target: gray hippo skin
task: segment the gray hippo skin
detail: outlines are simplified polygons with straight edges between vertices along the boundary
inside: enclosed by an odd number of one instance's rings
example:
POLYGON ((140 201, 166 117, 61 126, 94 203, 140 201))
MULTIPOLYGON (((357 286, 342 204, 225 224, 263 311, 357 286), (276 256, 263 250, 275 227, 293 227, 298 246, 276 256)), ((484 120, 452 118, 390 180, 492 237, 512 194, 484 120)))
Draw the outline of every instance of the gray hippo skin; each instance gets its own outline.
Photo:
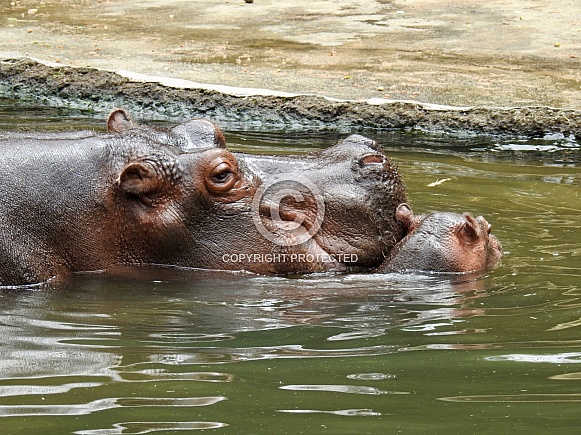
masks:
POLYGON ((224 165, 237 171, 235 158, 225 149, 222 134, 211 122, 196 119, 180 126, 181 130, 161 132, 150 129, 138 129, 115 135, 98 135, 86 133, 41 133, 35 137, 30 133, 3 134, 0 140, 0 159, 2 166, 0 173, 0 286, 34 284, 75 271, 91 271, 105 269, 114 264, 174 261, 172 243, 176 243, 184 230, 184 219, 178 203, 187 196, 186 188, 223 201, 236 197, 243 183, 237 181, 228 192, 223 192, 224 182, 217 178, 224 165), (212 139, 199 149, 194 146, 199 129, 212 133, 212 139))
POLYGON ((108 120, 109 134, 25 134, 3 135, 0 139, 0 191, 0 287, 34 284, 76 272, 107 270, 118 266, 156 264, 222 270, 243 270, 265 274, 283 274, 343 270, 354 267, 377 267, 388 252, 404 234, 403 226, 395 219, 395 206, 406 200, 405 188, 396 170, 372 140, 353 135, 331 148, 305 156, 272 158, 231 153, 226 149, 223 135, 215 125, 206 120, 193 120, 165 131, 134 125, 123 110, 115 110, 108 120))
POLYGON ((415 216, 407 204, 401 204, 396 211, 396 217, 404 226, 408 233, 396 246, 378 269, 377 273, 433 272, 452 273, 466 273, 490 270, 502 257, 501 245, 497 238, 490 233, 491 227, 482 216, 475 218, 468 213, 461 214, 446 212, 436 212, 424 215, 415 216))

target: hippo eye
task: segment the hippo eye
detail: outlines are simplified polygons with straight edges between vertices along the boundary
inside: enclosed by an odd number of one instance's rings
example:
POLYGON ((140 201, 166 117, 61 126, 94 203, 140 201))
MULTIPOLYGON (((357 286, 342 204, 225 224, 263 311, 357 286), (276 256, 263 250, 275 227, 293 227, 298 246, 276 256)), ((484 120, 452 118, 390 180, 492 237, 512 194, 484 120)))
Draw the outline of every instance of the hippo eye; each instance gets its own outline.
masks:
POLYGON ((208 181, 207 182, 208 188, 215 193, 224 193, 232 189, 236 183, 237 179, 236 174, 234 170, 231 165, 226 162, 221 162, 210 172, 208 181))
POLYGON ((233 176, 233 172, 231 166, 226 163, 222 163, 215 167, 212 171, 210 175, 213 182, 218 183, 222 183, 227 182, 229 178, 233 176))
POLYGON ((214 181, 221 182, 223 182, 227 180, 227 179, 231 174, 231 172, 227 171, 223 171, 225 172, 221 172, 213 176, 214 181))

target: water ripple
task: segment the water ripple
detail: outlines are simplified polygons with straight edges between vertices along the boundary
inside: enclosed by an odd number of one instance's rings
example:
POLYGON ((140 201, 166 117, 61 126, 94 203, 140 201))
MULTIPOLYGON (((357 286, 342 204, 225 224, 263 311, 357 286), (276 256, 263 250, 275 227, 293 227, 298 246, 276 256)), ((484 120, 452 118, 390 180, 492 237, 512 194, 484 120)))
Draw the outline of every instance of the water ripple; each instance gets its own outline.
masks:
POLYGON ((346 349, 307 349, 300 345, 288 345, 284 346, 239 348, 206 348, 194 353, 166 354, 152 354, 149 361, 170 365, 193 364, 214 364, 274 359, 311 358, 339 358, 365 356, 365 357, 384 355, 396 352, 400 349, 396 346, 385 345, 346 349))
POLYGON ((391 379, 395 378, 395 375, 382 373, 358 373, 356 374, 351 374, 347 376, 348 379, 352 379, 370 381, 380 380, 391 379))
POLYGON ((71 383, 60 385, 51 386, 43 385, 20 385, 0 386, 0 397, 20 396, 27 395, 46 395, 66 393, 76 388, 89 388, 102 386, 105 383, 95 382, 81 382, 79 383, 71 383))
POLYGON ((135 371, 125 370, 119 370, 119 372, 122 378, 127 381, 133 381, 137 382, 148 381, 181 380, 218 383, 227 382, 232 382, 234 378, 232 374, 216 372, 185 372, 177 373, 169 372, 164 369, 146 369, 135 371))
POLYGON ((464 402, 487 403, 551 403, 574 402, 581 402, 581 393, 561 394, 544 394, 539 394, 493 395, 458 396, 437 398, 438 400, 450 402, 464 402))
POLYGON ((339 334, 331 336, 326 339, 329 341, 340 341, 358 339, 362 339, 378 337, 382 336, 386 333, 386 329, 363 329, 339 334))
POLYGON ((581 363, 581 352, 570 352, 568 353, 553 354, 545 355, 523 354, 515 354, 492 356, 484 359, 488 361, 508 361, 517 362, 540 363, 565 364, 576 364, 581 363))
MULTIPOLYGON (((453 344, 441 343, 437 343, 421 345, 413 347, 403 347, 398 350, 402 351, 444 350, 484 350, 507 349, 520 349, 527 348, 531 349, 570 348, 577 348, 581 347, 581 340, 564 340, 560 341, 556 340, 554 341, 533 341, 511 342, 464 344, 452 343, 453 344)), ((490 356, 487 360, 507 360, 502 356, 490 356)), ((560 354, 563 355, 581 355, 580 353, 560 354)))
POLYGON ((283 390, 300 391, 317 391, 353 394, 366 395, 403 395, 412 394, 409 392, 387 391, 378 389, 373 387, 350 385, 287 385, 278 387, 283 390))
POLYGON ((161 406, 164 407, 168 406, 188 407, 194 406, 195 407, 212 405, 222 401, 227 400, 225 396, 215 396, 211 397, 178 398, 143 398, 137 397, 133 398, 119 398, 115 400, 117 404, 122 407, 157 407, 161 406))
POLYGON ((189 342, 193 343, 200 342, 219 342, 233 339, 234 337, 228 334, 200 334, 181 332, 173 332, 171 333, 153 333, 149 334, 150 338, 164 339, 160 344, 166 345, 173 345, 176 343, 182 343, 189 342))
POLYGON ((221 395, 212 397, 174 398, 141 398, 137 397, 117 398, 106 398, 80 404, 65 404, 11 405, 0 405, 0 417, 10 417, 17 416, 21 417, 40 416, 47 416, 86 415, 105 410, 119 408, 163 407, 190 407, 209 406, 227 399, 221 395))
POLYGON ((298 409, 294 409, 290 410, 278 410, 277 412, 285 413, 300 414, 330 414, 344 416, 363 416, 365 417, 370 416, 381 416, 383 413, 373 411, 372 409, 345 409, 332 411, 322 410, 298 409))
POLYGON ((225 423, 215 422, 199 422, 129 422, 117 423, 113 425, 114 427, 110 429, 99 429, 79 431, 74 432, 75 434, 84 435, 96 435, 119 434, 129 433, 134 434, 144 434, 163 431, 185 431, 196 430, 219 429, 229 425, 225 423))
POLYGON ((549 331, 556 331, 581 326, 581 318, 578 319, 573 321, 560 323, 546 330, 549 331))

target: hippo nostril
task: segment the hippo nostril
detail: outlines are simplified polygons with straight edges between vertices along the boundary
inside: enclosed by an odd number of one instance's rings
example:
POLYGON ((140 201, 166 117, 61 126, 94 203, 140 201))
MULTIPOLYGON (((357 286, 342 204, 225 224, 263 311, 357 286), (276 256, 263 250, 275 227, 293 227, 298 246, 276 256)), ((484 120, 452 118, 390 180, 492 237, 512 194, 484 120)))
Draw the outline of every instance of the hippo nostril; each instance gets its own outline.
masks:
POLYGON ((362 157, 360 160, 360 165, 376 164, 380 164, 383 165, 385 161, 385 160, 384 156, 378 155, 369 155, 362 157))
POLYGON ((378 154, 372 153, 374 154, 365 154, 361 156, 356 159, 356 164, 358 168, 373 168, 382 169, 387 160, 384 155, 378 154))

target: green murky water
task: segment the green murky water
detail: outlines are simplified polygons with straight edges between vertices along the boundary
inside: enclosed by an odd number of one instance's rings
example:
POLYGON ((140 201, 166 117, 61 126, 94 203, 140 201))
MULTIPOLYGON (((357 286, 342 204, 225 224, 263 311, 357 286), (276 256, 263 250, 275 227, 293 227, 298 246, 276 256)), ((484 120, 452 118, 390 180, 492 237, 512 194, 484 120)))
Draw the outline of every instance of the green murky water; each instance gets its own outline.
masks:
MULTIPOLYGON (((414 211, 445 210, 483 214, 491 223, 506 252, 502 265, 478 281, 456 283, 440 278, 368 275, 314 276, 295 279, 258 277, 198 277, 189 281, 171 279, 172 275, 134 280, 109 279, 98 276, 78 276, 61 289, 0 293, 0 426, 6 434, 66 433, 89 434, 181 433, 209 428, 218 433, 543 433, 578 433, 581 429, 581 147, 574 139, 554 136, 536 140, 480 138, 462 139, 417 133, 373 133, 404 173, 414 211), (446 179, 436 187, 427 187, 430 183, 446 179)), ((14 103, 0 103, 0 128, 101 128, 105 122, 88 114, 50 109, 15 108, 14 103)), ((228 132, 231 149, 270 152, 306 151, 334 144, 338 137, 311 135, 228 132)))

